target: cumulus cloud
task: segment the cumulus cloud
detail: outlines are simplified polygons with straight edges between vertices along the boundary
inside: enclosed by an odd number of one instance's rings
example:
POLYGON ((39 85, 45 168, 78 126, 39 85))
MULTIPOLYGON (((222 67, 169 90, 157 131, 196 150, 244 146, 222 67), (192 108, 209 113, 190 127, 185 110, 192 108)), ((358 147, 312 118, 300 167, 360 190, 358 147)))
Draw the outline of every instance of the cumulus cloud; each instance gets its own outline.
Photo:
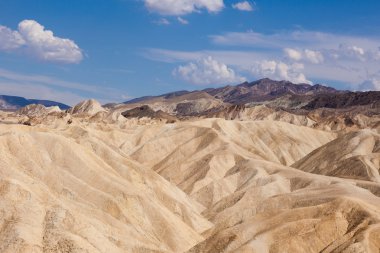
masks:
POLYGON ((305 58, 308 60, 312 63, 317 64, 322 63, 324 60, 324 58, 321 52, 307 49, 304 50, 305 58))
POLYGON ((268 60, 263 61, 259 62, 252 68, 252 72, 255 76, 259 78, 268 77, 275 80, 285 80, 290 81, 294 83, 306 83, 311 84, 312 82, 306 79, 305 75, 301 72, 304 68, 303 64, 296 63, 289 65, 285 63, 280 61, 268 60))
POLYGON ((359 46, 353 45, 349 45, 345 43, 342 43, 337 50, 332 50, 332 52, 336 55, 335 59, 341 58, 339 59, 344 59, 344 58, 364 61, 368 60, 372 58, 376 58, 376 54, 377 53, 368 51, 359 46))
POLYGON ((19 23, 17 32, 0 25, 0 50, 9 52, 14 51, 19 51, 27 53, 38 59, 43 61, 65 63, 78 63, 84 58, 81 49, 72 40, 63 38, 56 37, 53 32, 49 30, 45 30, 44 26, 33 20, 25 20, 19 23))
POLYGON ((321 52, 313 50, 306 49, 302 51, 303 50, 298 50, 290 48, 286 48, 285 47, 284 52, 287 58, 293 61, 297 61, 306 60, 312 63, 317 64, 322 63, 324 60, 324 58, 321 52))
POLYGON ((235 4, 232 5, 233 8, 241 11, 253 11, 253 8, 251 4, 247 1, 242 1, 244 2, 239 2, 235 4))
POLYGON ((195 62, 191 62, 185 65, 181 65, 173 71, 174 75, 190 83, 195 84, 201 85, 218 84, 227 84, 243 82, 247 79, 236 74, 234 70, 230 68, 225 64, 217 61, 210 56, 202 58, 195 62))
POLYGON ((21 35, 16 31, 12 31, 12 30, 4 26, 0 26, 0 50, 3 51, 10 51, 18 48, 25 44, 25 42, 21 35))
POLYGON ((302 54, 303 53, 299 51, 291 48, 285 48, 284 51, 285 55, 291 60, 298 61, 302 59, 303 58, 302 54))
POLYGON ((220 11, 224 8, 224 4, 223 0, 144 0, 145 6, 149 11, 158 13, 162 15, 173 16, 184 15, 189 14, 195 12, 199 12, 203 9, 207 10, 207 11, 212 13, 216 13, 220 11))
POLYGON ((207 56, 211 56, 217 60, 242 71, 249 71, 251 79, 265 76, 258 65, 264 61, 276 61, 275 66, 266 71, 272 78, 292 80, 317 80, 325 83, 338 84, 346 89, 362 90, 369 89, 378 89, 378 80, 380 80, 380 39, 376 37, 368 37, 328 33, 302 30, 304 31, 284 31, 270 34, 258 33, 253 31, 241 32, 231 32, 210 36, 211 41, 215 44, 224 46, 222 50, 176 51, 164 49, 153 49, 146 52, 144 56, 152 60, 171 63, 192 61, 207 56), (280 62, 286 65, 292 74, 273 75, 286 68, 280 62), (294 71, 295 63, 302 64, 303 69, 294 71), (251 69, 259 69, 254 71, 251 69))
POLYGON ((184 19, 185 18, 178 17, 177 19, 179 23, 180 23, 184 25, 185 25, 189 24, 188 20, 184 19))

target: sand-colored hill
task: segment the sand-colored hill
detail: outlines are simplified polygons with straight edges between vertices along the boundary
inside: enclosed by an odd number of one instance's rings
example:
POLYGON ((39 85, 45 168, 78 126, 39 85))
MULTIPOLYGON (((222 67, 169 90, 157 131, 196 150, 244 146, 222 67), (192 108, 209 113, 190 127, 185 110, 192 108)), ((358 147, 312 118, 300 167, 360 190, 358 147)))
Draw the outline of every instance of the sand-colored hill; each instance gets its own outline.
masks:
POLYGON ((194 116, 198 114, 216 107, 218 107, 224 104, 220 99, 215 98, 207 93, 202 91, 197 91, 195 92, 188 92, 184 94, 178 93, 180 94, 175 93, 157 97, 149 97, 145 99, 133 101, 130 103, 124 104, 120 104, 116 106, 110 107, 114 110, 121 112, 146 105, 149 105, 149 107, 156 111, 162 111, 173 115, 186 116, 194 116))
MULTIPOLYGON (((17 125, 1 125, 0 150, 2 157, 0 164, 1 181, 0 186, 0 252, 150 252, 182 252, 203 239, 201 232, 210 227, 211 223, 201 216, 202 207, 154 172, 134 162, 124 153, 118 150, 112 141, 106 143, 99 138, 97 131, 71 125, 67 128, 58 130, 41 127, 32 127, 17 125)), ((118 133, 102 132, 103 137, 112 137, 118 133)))
POLYGON ((290 168, 261 161, 253 160, 245 161, 228 172, 219 184, 228 185, 235 190, 230 194, 219 200, 202 214, 216 225, 204 234, 207 239, 188 252, 377 252, 379 248, 379 235, 380 231, 379 220, 379 197, 372 194, 367 190, 352 183, 316 175, 312 176, 290 168))
POLYGON ((379 131, 366 129, 357 132, 353 132, 346 134, 327 144, 317 149, 302 159, 293 164, 292 167, 311 173, 331 176, 364 180, 380 183, 380 136, 379 131))
POLYGON ((89 99, 91 100, 86 100, 81 102, 68 110, 68 112, 71 114, 78 115, 94 115, 100 112, 104 112, 105 110, 98 101, 97 101, 93 99, 89 99))
POLYGON ((171 252, 365 252, 378 253, 380 249, 380 216, 379 145, 379 130, 375 128, 364 130, 349 127, 343 131, 331 131, 330 127, 317 129, 311 124, 302 125, 295 122, 299 115, 286 114, 279 120, 268 115, 264 106, 257 112, 248 113, 237 120, 192 118, 169 124, 150 118, 126 118, 122 116, 123 109, 105 109, 90 103, 84 103, 75 110, 42 116, 35 125, 20 125, 23 115, 0 112, 0 252, 12 253, 41 252, 171 252), (263 118, 249 117, 263 113, 263 118), (293 118, 289 124, 284 118, 293 118))
POLYGON ((214 112, 205 113, 205 116, 211 118, 223 118, 229 120, 245 120, 243 121, 252 120, 265 120, 278 121, 285 122, 300 126, 304 126, 313 127, 317 122, 313 120, 307 115, 303 115, 293 114, 289 112, 280 109, 276 109, 262 105, 255 106, 251 107, 246 107, 243 105, 233 105, 221 109, 214 112))
POLYGON ((17 110, 16 113, 23 115, 29 116, 31 117, 42 116, 46 115, 50 113, 56 113, 61 112, 60 108, 58 106, 46 107, 44 105, 38 104, 31 104, 17 110))

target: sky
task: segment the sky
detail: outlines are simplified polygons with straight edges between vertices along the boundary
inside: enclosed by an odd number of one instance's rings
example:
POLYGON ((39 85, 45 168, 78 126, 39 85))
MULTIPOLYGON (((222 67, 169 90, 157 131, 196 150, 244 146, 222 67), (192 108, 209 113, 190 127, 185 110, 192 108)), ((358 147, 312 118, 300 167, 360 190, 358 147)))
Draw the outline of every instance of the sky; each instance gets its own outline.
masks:
POLYGON ((46 99, 73 105, 84 99, 94 98, 103 103, 124 101, 141 96, 156 95, 179 90, 193 90, 237 84, 266 77, 276 80, 287 80, 295 83, 324 84, 338 89, 359 90, 380 90, 380 0, 320 0, 316 1, 300 0, 108 0, 0 0, 0 94, 22 96, 27 98, 46 99))

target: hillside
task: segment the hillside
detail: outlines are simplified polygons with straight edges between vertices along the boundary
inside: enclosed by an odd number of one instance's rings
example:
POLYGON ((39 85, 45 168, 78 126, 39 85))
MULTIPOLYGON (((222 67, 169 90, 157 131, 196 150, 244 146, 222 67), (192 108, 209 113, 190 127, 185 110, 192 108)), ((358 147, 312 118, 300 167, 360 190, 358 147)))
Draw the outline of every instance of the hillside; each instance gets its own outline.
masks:
MULTIPOLYGON (((67 112, 48 109, 41 105, 25 107, 17 112, 0 112, 0 148, 2 155, 0 163, 0 252, 105 252, 283 252, 376 252, 380 250, 379 118, 361 116, 353 126, 343 125, 339 128, 332 128, 330 121, 310 122, 306 124, 300 116, 284 111, 280 112, 264 106, 251 108, 235 107, 238 112, 235 120, 193 117, 169 122, 168 114, 145 107, 125 112, 119 109, 104 108, 95 100, 88 100, 80 103, 67 112)), ((316 110, 312 114, 316 121, 325 112, 316 110)))

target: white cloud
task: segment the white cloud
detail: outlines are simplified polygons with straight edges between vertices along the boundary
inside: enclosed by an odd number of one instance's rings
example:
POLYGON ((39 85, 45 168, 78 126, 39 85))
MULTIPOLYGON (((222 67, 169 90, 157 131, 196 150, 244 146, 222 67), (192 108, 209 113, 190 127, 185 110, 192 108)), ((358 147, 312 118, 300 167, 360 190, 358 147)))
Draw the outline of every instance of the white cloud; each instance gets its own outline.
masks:
POLYGON ((212 42, 219 45, 236 46, 248 46, 255 50, 259 50, 264 48, 268 51, 284 51, 287 59, 299 61, 302 54, 302 59, 311 63, 319 63, 331 60, 338 60, 342 62, 349 60, 359 60, 365 62, 380 60, 380 38, 372 37, 350 36, 346 35, 334 34, 312 31, 287 31, 270 34, 264 34, 250 31, 239 33, 231 32, 220 35, 216 35, 210 36, 212 42))
POLYGON ((184 80, 193 84, 207 85, 212 84, 226 84, 237 83, 245 81, 246 79, 236 74, 234 70, 230 68, 225 64, 214 60, 211 56, 207 56, 209 57, 202 58, 195 62, 191 62, 185 65, 181 65, 173 71, 174 75, 179 77, 184 80))
POLYGON ((290 48, 285 48, 284 51, 285 54, 288 59, 292 61, 297 61, 306 60, 310 62, 311 63, 318 64, 323 62, 324 60, 324 58, 321 52, 307 49, 303 50, 298 50, 290 48))
POLYGON ((311 62, 311 63, 318 64, 323 62, 324 60, 324 58, 321 52, 307 49, 305 49, 304 52, 305 58, 311 62))
MULTIPOLYGON (((235 69, 253 74, 252 69, 258 63, 270 59, 277 62, 281 61, 288 65, 293 65, 294 61, 282 57, 283 50, 278 51, 261 51, 257 50, 235 51, 221 51, 215 50, 193 51, 180 51, 161 49, 148 49, 144 54, 145 57, 151 60, 172 64, 182 62, 195 61, 200 58, 211 56, 216 60, 225 64, 235 69)), ((304 67, 301 72, 307 77, 307 80, 324 80, 325 83, 339 82, 347 88, 360 89, 360 85, 365 80, 369 80, 374 76, 378 76, 380 81, 380 73, 376 73, 380 70, 380 62, 361 62, 356 60, 340 62, 330 58, 326 58, 323 64, 313 64, 308 60, 298 61, 295 63, 301 63, 304 67)), ((252 75, 251 79, 257 78, 262 76, 252 75)))
POLYGON ((170 21, 165 18, 160 18, 160 19, 154 22, 155 23, 159 25, 170 25, 170 21))
POLYGON ((81 50, 75 43, 75 42, 69 39, 61 38, 54 36, 53 32, 49 30, 45 30, 44 26, 33 20, 24 20, 18 24, 18 31, 13 31, 5 26, 0 26, 0 50, 5 51, 18 51, 25 52, 42 61, 64 63, 79 63, 83 58, 81 50))
MULTIPOLYGON (((311 83, 311 81, 306 78, 304 72, 304 64, 300 63, 287 63, 280 60, 268 60, 268 55, 257 52, 243 51, 197 51, 193 52, 175 51, 159 49, 152 49, 148 51, 148 55, 144 55, 149 59, 163 62, 172 63, 187 61, 195 61, 200 58, 203 59, 211 56, 215 61, 222 62, 227 65, 236 67, 238 69, 245 72, 249 72, 252 76, 252 78, 262 78, 266 77, 278 80, 286 80, 298 83, 311 83)), ((275 55, 269 55, 271 57, 275 55)))
POLYGON ((364 49, 361 48, 356 46, 353 46, 348 48, 356 54, 359 55, 364 55, 364 49))
POLYGON ((233 8, 241 11, 253 11, 253 8, 251 4, 247 1, 242 1, 244 2, 239 2, 235 4, 232 5, 233 8))
POLYGON ((332 51, 336 54, 336 58, 344 58, 365 61, 371 58, 376 58, 376 54, 368 51, 359 46, 353 45, 344 44, 340 44, 338 49, 332 51))
POLYGON ((199 12, 203 9, 205 9, 209 12, 216 13, 220 11, 224 8, 224 4, 223 0, 144 0, 146 8, 150 11, 158 13, 162 15, 174 16, 183 15, 189 14, 193 12, 199 12))
POLYGON ((379 79, 373 78, 367 80, 360 84, 359 89, 361 90, 365 90, 365 91, 369 90, 373 90, 380 91, 380 76, 379 79))
MULTIPOLYGON (((259 33, 251 31, 240 33, 232 32, 219 35, 215 35, 210 37, 213 43, 226 46, 244 46, 250 48, 246 53, 255 53, 266 59, 274 59, 277 61, 283 61, 288 64, 292 62, 298 62, 304 65, 303 73, 309 78, 323 80, 328 83, 330 81, 342 83, 353 89, 359 89, 363 87, 362 83, 372 79, 380 67, 380 38, 349 35, 335 34, 313 31, 286 31, 270 34, 259 33), (280 57, 285 54, 285 58, 280 57)), ((367 87, 376 87, 376 85, 368 86, 367 87)), ((244 62, 242 58, 240 62, 244 62)))
POLYGON ((285 63, 280 61, 269 60, 266 60, 256 63, 252 69, 252 73, 258 78, 262 78, 267 77, 276 80, 286 80, 297 84, 302 83, 306 83, 311 84, 312 82, 306 79, 305 75, 301 72, 304 68, 303 64, 296 63, 289 65, 285 63))
POLYGON ((21 35, 16 31, 12 31, 12 30, 4 26, 1 26, 0 24, 0 50, 3 51, 10 51, 18 48, 25 44, 25 42, 21 35))
POLYGON ((184 25, 185 25, 189 24, 188 20, 184 19, 185 18, 178 17, 177 19, 179 23, 180 23, 184 25))
POLYGON ((276 61, 276 66, 273 71, 267 71, 273 78, 297 81, 310 80, 327 83, 338 84, 345 88, 357 90, 362 89, 377 89, 380 78, 380 38, 375 37, 352 36, 337 34, 333 34, 311 31, 287 31, 270 34, 265 34, 249 31, 244 33, 227 33, 210 37, 211 41, 218 45, 223 45, 225 49, 221 50, 179 51, 159 49, 150 49, 145 53, 145 57, 158 61, 171 63, 193 61, 200 58, 208 56, 237 70, 252 73, 251 78, 263 77, 265 71, 261 71, 257 64, 267 61, 276 61), (286 68, 280 62, 286 65, 292 74, 283 75, 277 74, 286 68), (239 51, 226 49, 226 45, 238 48, 244 45, 244 49, 239 51), (303 69, 294 71, 294 63, 302 64, 303 69), (259 69, 254 71, 251 69, 259 69))
POLYGON ((298 61, 302 59, 303 58, 302 54, 303 53, 299 51, 294 49, 289 48, 285 48, 284 51, 285 55, 291 60, 298 61))

